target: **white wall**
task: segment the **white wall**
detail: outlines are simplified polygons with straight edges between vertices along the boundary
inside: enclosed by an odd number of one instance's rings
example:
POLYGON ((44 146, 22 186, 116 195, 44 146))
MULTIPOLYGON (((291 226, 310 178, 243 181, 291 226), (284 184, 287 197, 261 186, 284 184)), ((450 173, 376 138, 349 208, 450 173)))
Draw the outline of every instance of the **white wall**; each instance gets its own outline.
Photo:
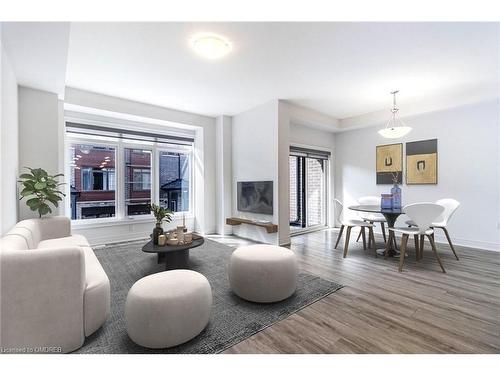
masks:
MULTIPOLYGON (((232 208, 233 216, 251 219, 269 220, 276 224, 279 222, 278 205, 278 100, 273 100, 258 107, 234 116, 232 120, 232 179, 233 193, 232 208), (273 215, 268 215, 244 212, 238 212, 237 207, 237 181, 273 181, 273 215)), ((233 227, 233 233, 238 236, 272 244, 278 244, 278 237, 277 233, 267 234, 264 228, 243 224, 233 227)))
POLYGON ((0 68, 1 72, 0 101, 0 117, 1 121, 0 132, 0 177, 1 181, 0 188, 0 234, 3 234, 13 227, 17 221, 18 208, 17 189, 18 165, 18 88, 16 78, 10 61, 4 50, 3 45, 0 45, 1 53, 1 57, 0 68))
MULTIPOLYGON (((63 173, 59 160, 60 144, 59 123, 60 107, 57 94, 20 86, 19 92, 19 167, 22 172, 24 167, 39 168, 43 168, 50 174, 54 174, 63 173)), ((32 211, 28 208, 23 200, 19 204, 19 219, 38 217, 37 213, 32 211)), ((56 209, 52 214, 58 214, 60 210, 56 209)))
MULTIPOLYGON (((331 150, 333 147, 334 134, 332 132, 338 128, 338 120, 334 118, 303 107, 296 106, 285 101, 279 100, 279 131, 278 138, 279 166, 279 241, 281 245, 290 243, 290 229, 289 222, 290 218, 289 207, 290 202, 289 169, 289 148, 291 143, 311 146, 321 148, 325 148, 331 150)), ((331 190, 334 185, 330 185, 331 190)))
MULTIPOLYGON (((175 124, 183 124, 185 128, 195 129, 195 158, 194 162, 195 172, 195 221, 188 223, 189 227, 194 228, 202 234, 216 233, 216 205, 215 182, 216 170, 215 166, 216 156, 215 120, 214 118, 128 100, 89 92, 72 88, 66 88, 65 102, 72 105, 95 109, 105 114, 114 114, 127 115, 126 118, 132 121, 143 121, 148 118, 153 123, 165 122, 175 124)), ((116 225, 87 227, 75 226, 76 232, 89 236, 91 243, 101 243, 138 238, 142 238, 151 232, 151 222, 135 222, 116 225)))
MULTIPOLYGON (((497 191, 498 197, 498 203, 497 210, 499 218, 497 225, 497 230, 500 231, 500 171, 496 170, 498 171, 498 187, 497 191)), ((497 82, 500 82, 500 48, 498 48, 497 51, 497 82)), ((497 157, 497 163, 500 164, 500 130, 498 130, 497 157)), ((498 97, 496 102, 497 108, 500 108, 500 83, 497 85, 498 91, 498 97)), ((498 40, 500 40, 500 23, 498 23, 497 26, 498 40)), ((497 117, 497 123, 500 124, 500 110, 498 110, 497 117)))
MULTIPOLYGON (((487 249, 500 250, 500 240, 499 183, 500 163, 498 150, 499 145, 499 110, 498 101, 491 101, 406 118, 405 122, 413 128, 412 132, 401 140, 390 141, 381 137, 377 132, 383 125, 338 133, 335 137, 335 163, 336 197, 343 201, 345 207, 355 203, 356 198, 365 195, 379 195, 390 190, 390 185, 375 185, 375 145, 422 140, 438 138, 438 185, 402 185, 403 204, 421 201, 434 201, 441 198, 453 197, 462 203, 449 225, 449 231, 453 241, 457 244, 487 249)), ((445 241, 439 230, 436 235, 438 241, 445 241)), ((353 217, 357 214, 346 210, 345 215, 353 217)))
POLYGON ((290 144, 314 148, 331 152, 331 157, 329 165, 327 187, 329 194, 328 210, 327 225, 332 226, 334 225, 334 212, 333 208, 334 194, 334 179, 335 175, 334 172, 335 168, 334 155, 335 132, 321 130, 298 124, 292 122, 290 125, 290 144))
MULTIPOLYGON (((84 235, 91 245, 101 245, 105 244, 143 239, 149 237, 154 227, 155 223, 154 218, 141 219, 136 219, 126 223, 120 222, 111 222, 95 224, 75 225, 73 223, 72 229, 73 233, 84 235)), ((164 223, 163 228, 165 231, 173 229, 178 225, 182 225, 182 218, 175 218, 169 223, 164 223)), ((185 223, 188 228, 194 228, 195 224, 193 218, 188 218, 185 223)))
POLYGON ((321 149, 327 149, 332 152, 334 147, 335 133, 327 131, 324 131, 317 129, 298 124, 292 122, 290 125, 290 144, 304 145, 315 146, 321 149))
POLYGON ((279 101, 278 110, 278 137, 277 141, 278 161, 278 201, 279 223, 278 240, 280 245, 286 245, 290 244, 290 176, 289 165, 290 143, 290 122, 291 124, 290 109, 292 106, 282 101, 279 101))
POLYGON ((218 234, 225 235, 232 234, 232 227, 225 224, 225 220, 232 215, 232 118, 228 116, 219 116, 216 120, 216 230, 218 234))
POLYGON ((263 242, 283 245, 290 244, 289 207, 289 151, 290 143, 313 146, 324 149, 332 150, 334 145, 334 136, 332 132, 336 127, 337 120, 302 107, 298 107, 281 100, 273 100, 258 107, 237 115, 233 117, 232 151, 233 159, 233 215, 244 218, 270 220, 279 226, 278 234, 267 234, 263 229, 249 225, 234 226, 232 231, 235 235, 263 242), (274 184, 274 215, 265 215, 237 211, 237 181, 258 181, 272 180, 274 184))

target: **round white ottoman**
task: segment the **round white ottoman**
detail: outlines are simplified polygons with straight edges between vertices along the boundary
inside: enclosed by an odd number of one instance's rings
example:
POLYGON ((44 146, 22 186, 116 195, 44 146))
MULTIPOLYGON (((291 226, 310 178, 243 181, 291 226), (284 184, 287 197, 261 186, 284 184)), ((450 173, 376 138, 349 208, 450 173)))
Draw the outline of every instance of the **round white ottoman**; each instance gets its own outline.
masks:
POLYGON ((261 244, 241 247, 235 250, 232 254, 229 267, 229 278, 230 286, 234 293, 245 300, 262 303, 277 302, 289 297, 296 291, 297 269, 297 262, 294 253, 290 250, 282 247, 270 245, 259 245, 261 244))
POLYGON ((144 277, 136 282, 129 291, 125 306, 125 316, 127 333, 136 344, 150 348, 167 348, 181 344, 197 336, 206 326, 209 320, 212 303, 212 294, 210 285, 206 277, 196 272, 182 269, 163 272, 144 277))

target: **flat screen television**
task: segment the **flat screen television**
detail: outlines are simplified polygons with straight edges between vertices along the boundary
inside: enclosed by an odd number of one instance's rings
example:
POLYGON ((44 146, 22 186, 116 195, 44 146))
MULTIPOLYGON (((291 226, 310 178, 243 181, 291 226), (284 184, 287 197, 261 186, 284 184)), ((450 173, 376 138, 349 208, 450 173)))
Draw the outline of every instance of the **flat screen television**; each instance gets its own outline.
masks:
POLYGON ((237 183, 237 207, 238 211, 273 215, 273 181, 244 181, 237 183))

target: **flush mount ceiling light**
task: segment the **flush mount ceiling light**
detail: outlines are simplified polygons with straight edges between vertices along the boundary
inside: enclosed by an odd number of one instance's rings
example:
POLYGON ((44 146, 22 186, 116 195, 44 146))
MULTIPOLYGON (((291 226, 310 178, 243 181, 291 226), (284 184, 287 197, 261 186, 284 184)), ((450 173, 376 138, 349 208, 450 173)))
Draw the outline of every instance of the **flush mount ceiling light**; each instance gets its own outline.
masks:
POLYGON ((200 55, 208 59, 216 59, 220 58, 224 56, 230 52, 232 48, 230 41, 224 37, 213 33, 201 33, 193 36, 190 40, 190 44, 194 51, 200 55))
POLYGON ((385 138, 399 138, 404 136, 410 132, 412 128, 408 126, 401 120, 397 117, 399 109, 396 106, 396 94, 400 91, 394 91, 390 93, 393 95, 393 107, 391 111, 392 113, 392 117, 387 123, 384 129, 379 130, 378 133, 385 138))

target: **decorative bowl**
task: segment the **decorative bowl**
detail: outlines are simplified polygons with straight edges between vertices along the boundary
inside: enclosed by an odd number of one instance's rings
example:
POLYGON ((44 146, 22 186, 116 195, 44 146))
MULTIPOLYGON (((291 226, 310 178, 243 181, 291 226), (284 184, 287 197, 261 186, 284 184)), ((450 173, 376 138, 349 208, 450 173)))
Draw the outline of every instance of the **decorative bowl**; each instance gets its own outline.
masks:
POLYGON ((178 245, 179 242, 177 238, 171 238, 173 239, 168 239, 167 241, 167 245, 178 245))

